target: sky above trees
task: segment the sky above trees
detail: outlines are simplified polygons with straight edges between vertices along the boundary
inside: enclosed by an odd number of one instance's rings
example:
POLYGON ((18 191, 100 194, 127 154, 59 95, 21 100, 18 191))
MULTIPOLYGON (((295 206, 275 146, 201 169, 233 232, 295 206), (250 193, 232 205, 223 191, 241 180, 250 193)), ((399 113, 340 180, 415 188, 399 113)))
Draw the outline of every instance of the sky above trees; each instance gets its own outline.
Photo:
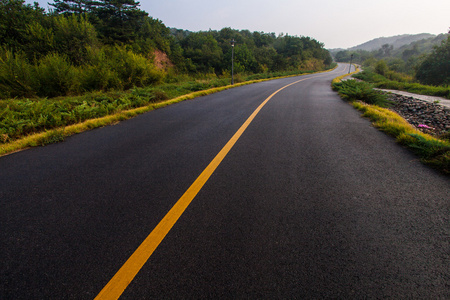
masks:
MULTIPOLYGON (((193 31, 208 30, 219 30, 225 27, 230 27, 234 29, 247 29, 251 31, 273 32, 277 34, 284 33, 301 36, 309 36, 325 44, 325 48, 348 48, 378 37, 405 34, 430 33, 435 34, 448 32, 450 25, 450 1, 446 0, 345 0, 316 0, 312 1, 300 0, 235 0, 221 1, 199 0, 174 0, 154 1, 141 1, 141 9, 147 12, 154 18, 160 19, 166 26, 193 31)), ((39 0, 41 7, 48 8, 47 2, 54 2, 49 0, 39 0)), ((29 4, 35 1, 26 0, 29 4)))

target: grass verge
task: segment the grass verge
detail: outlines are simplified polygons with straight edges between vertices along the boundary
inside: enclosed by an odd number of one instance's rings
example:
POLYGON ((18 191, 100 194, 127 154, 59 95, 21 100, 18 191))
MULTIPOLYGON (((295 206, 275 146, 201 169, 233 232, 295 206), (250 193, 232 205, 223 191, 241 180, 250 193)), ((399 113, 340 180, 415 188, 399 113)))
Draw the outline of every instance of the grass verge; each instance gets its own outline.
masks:
MULTIPOLYGON (((165 89, 158 87, 136 89, 128 92, 118 93, 112 95, 103 93, 94 93, 86 96, 74 97, 67 102, 82 103, 74 108, 65 105, 62 110, 62 118, 48 110, 48 107, 58 107, 59 99, 44 101, 49 101, 48 105, 43 105, 30 100, 24 100, 26 105, 45 106, 43 112, 36 112, 35 108, 29 109, 30 113, 37 121, 33 121, 23 117, 19 114, 10 116, 14 125, 8 125, 0 124, 4 128, 8 128, 8 133, 0 132, 0 156, 19 151, 24 149, 62 141, 67 137, 81 132, 108 125, 132 118, 140 114, 176 103, 215 93, 235 87, 276 79, 303 75, 298 73, 278 74, 275 78, 273 74, 261 75, 262 79, 255 79, 242 82, 231 85, 227 85, 223 82, 216 81, 199 83, 200 82, 189 82, 181 85, 173 84, 168 84, 165 89), (51 127, 55 120, 61 122, 70 122, 74 124, 61 124, 56 121, 57 126, 51 127), (97 98, 101 100, 90 102, 86 101, 86 97, 97 98), (15 136, 9 133, 14 131, 10 129, 20 128, 15 136), (95 111, 100 111, 100 117, 95 117, 95 111), (43 123, 40 127, 34 125, 42 120, 43 123), (118 102, 119 106, 112 106, 111 102, 118 102), (65 116, 69 116, 69 121, 61 120, 65 116), (81 112, 75 115, 77 111, 81 112)), ((3 101, 0 113, 3 123, 6 119, 5 115, 11 108, 12 104, 3 101)), ((314 72, 304 72, 309 75, 314 72)), ((327 72, 328 70, 314 73, 327 72)))
POLYGON ((333 88, 338 91, 342 98, 348 101, 357 109, 363 113, 363 117, 370 119, 375 127, 395 138, 397 142, 413 151, 420 159, 424 163, 442 172, 443 174, 450 175, 450 141, 439 139, 427 134, 421 132, 396 113, 386 108, 381 107, 377 105, 367 103, 347 94, 348 89, 338 81, 334 81, 333 88))
POLYGON ((360 73, 354 76, 354 77, 374 84, 376 88, 399 90, 419 94, 425 95, 442 97, 450 99, 450 87, 425 85, 415 82, 410 82, 406 80, 398 81, 400 80, 391 80, 369 69, 367 69, 360 73))

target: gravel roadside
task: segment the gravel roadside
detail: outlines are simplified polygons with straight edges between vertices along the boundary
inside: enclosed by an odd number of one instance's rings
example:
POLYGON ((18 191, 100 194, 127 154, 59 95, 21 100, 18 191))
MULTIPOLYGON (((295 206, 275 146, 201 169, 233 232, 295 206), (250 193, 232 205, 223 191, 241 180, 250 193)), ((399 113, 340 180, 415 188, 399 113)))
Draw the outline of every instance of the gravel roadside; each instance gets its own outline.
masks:
POLYGON ((411 124, 423 132, 437 136, 445 134, 450 132, 450 100, 442 98, 413 94, 399 91, 383 90, 383 92, 387 93, 388 97, 394 104, 390 108, 399 114, 411 124))

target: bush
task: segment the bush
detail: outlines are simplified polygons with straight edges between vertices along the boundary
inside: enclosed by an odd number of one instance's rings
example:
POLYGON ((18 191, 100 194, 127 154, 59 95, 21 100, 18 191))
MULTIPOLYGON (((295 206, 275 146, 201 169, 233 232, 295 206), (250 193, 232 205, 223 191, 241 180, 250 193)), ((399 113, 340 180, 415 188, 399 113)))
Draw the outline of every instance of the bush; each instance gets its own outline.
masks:
POLYGON ((389 69, 385 61, 383 60, 379 60, 381 61, 378 61, 375 67, 375 72, 380 75, 385 76, 389 69))
POLYGON ((353 101, 360 100, 368 104, 372 104, 377 105, 382 107, 386 107, 389 103, 385 95, 373 89, 373 86, 370 84, 365 82, 361 82, 353 80, 340 81, 342 82, 333 83, 333 89, 338 91, 342 98, 346 99, 348 101, 353 101))
POLYGON ((39 96, 54 97, 63 95, 67 95, 72 91, 77 90, 78 78, 78 70, 71 65, 65 57, 56 53, 52 53, 42 58, 36 68, 36 75, 39 82, 38 94, 39 96))
POLYGON ((2 47, 0 47, 0 98, 27 97, 35 97, 35 91, 36 82, 35 78, 34 69, 27 61, 23 53, 19 53, 15 55, 12 51, 2 47))
POLYGON ((140 87, 147 85, 160 83, 164 77, 164 72, 157 69, 152 62, 143 56, 132 52, 122 47, 109 47, 104 50, 108 58, 105 62, 109 64, 109 67, 117 73, 122 85, 125 90, 135 86, 140 87))

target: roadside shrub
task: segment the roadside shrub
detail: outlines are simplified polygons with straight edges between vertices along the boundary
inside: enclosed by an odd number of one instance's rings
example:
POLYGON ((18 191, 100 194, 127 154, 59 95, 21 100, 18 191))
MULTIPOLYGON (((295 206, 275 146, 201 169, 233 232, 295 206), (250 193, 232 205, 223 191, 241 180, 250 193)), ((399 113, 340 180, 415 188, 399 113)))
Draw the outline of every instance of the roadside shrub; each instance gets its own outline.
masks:
POLYGON ((113 64, 110 60, 110 52, 108 47, 97 48, 87 47, 86 65, 82 66, 81 79, 80 77, 82 90, 87 91, 92 91, 96 90, 105 91, 113 89, 117 90, 121 90, 124 88, 118 73, 112 66, 113 64))
POLYGON ((152 62, 143 56, 132 52, 122 47, 111 47, 106 49, 105 53, 107 53, 109 59, 108 62, 112 70, 114 70, 118 75, 125 90, 136 86, 141 87, 147 85, 156 84, 162 81, 164 76, 164 72, 157 69, 152 62))
POLYGON ((381 61, 378 61, 375 67, 375 72, 383 76, 387 73, 389 69, 385 61, 383 60, 379 60, 381 61))
POLYGON ((358 100, 362 101, 368 104, 372 104, 377 105, 383 107, 387 107, 388 103, 387 97, 381 93, 373 89, 373 86, 370 84, 365 82, 361 82, 353 80, 340 81, 342 82, 333 83, 333 89, 338 91, 342 98, 350 102, 358 100))
POLYGON ((119 76, 116 71, 112 70, 106 65, 88 65, 81 68, 80 77, 81 90, 85 92, 96 91, 106 91, 112 89, 122 90, 122 85, 119 76))
POLYGON ((27 97, 34 97, 35 95, 34 87, 36 84, 34 73, 34 68, 28 63, 24 54, 19 52, 20 53, 15 54, 10 50, 0 46, 0 98, 27 97))
POLYGON ((409 82, 410 83, 414 81, 412 77, 406 74, 401 73, 389 70, 386 74, 386 77, 391 80, 394 81, 402 82, 407 83, 409 82))
POLYGON ((77 70, 68 61, 65 57, 56 53, 52 53, 42 58, 36 68, 36 75, 39 82, 38 95, 45 97, 53 97, 70 94, 68 93, 77 89, 77 70))

